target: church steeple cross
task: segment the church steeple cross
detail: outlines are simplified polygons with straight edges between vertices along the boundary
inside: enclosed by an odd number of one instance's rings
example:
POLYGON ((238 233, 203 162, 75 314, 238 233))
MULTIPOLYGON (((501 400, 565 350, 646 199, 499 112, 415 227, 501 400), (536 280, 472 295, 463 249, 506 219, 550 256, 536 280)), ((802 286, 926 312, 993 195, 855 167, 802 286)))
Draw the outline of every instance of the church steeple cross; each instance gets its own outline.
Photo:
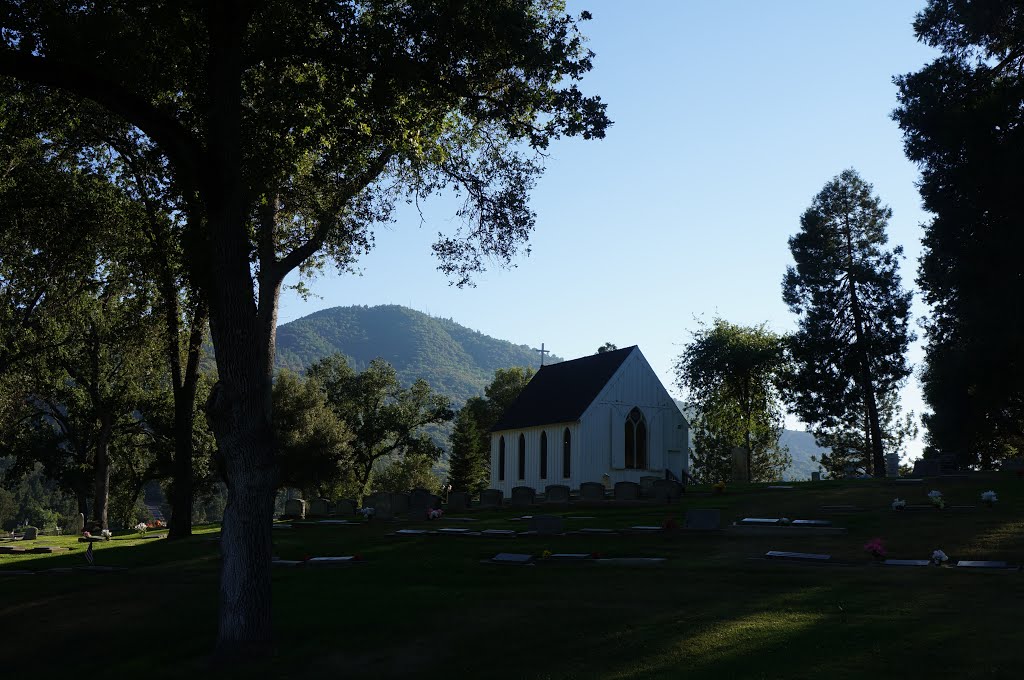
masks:
POLYGON ((541 349, 533 349, 540 354, 541 360, 541 366, 544 367, 544 359, 545 355, 551 352, 545 349, 544 343, 542 343, 541 349))

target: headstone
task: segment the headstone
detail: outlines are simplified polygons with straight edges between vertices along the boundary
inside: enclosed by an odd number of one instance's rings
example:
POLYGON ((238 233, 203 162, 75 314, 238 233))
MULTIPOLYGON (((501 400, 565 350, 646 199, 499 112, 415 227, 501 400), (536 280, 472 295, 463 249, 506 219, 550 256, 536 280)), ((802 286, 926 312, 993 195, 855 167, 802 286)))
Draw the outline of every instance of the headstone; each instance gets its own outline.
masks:
POLYGON ((793 490, 795 487, 791 485, 771 485, 766 488, 772 490, 793 490))
POLYGON ((653 496, 653 484, 661 478, 654 476, 644 475, 646 476, 641 476, 639 481, 640 485, 641 495, 645 497, 653 496))
POLYGON ((506 564, 526 564, 532 561, 533 556, 529 554, 499 553, 490 560, 495 563, 506 564))
POLYGON ((899 477, 899 454, 895 452, 890 452, 885 455, 885 463, 886 477, 891 478, 899 477))
POLYGON ((447 528, 443 528, 438 531, 439 534, 461 535, 469 532, 469 529, 463 527, 455 528, 449 527, 447 528))
POLYGON ((584 528, 580 530, 580 533, 589 534, 601 534, 605 535, 610 534, 615 534, 619 533, 616 530, 608 528, 584 528))
POLYGON ((732 471, 731 478, 732 482, 749 482, 748 458, 746 449, 742 447, 733 447, 731 454, 732 471))
POLYGON ((682 484, 675 480, 659 479, 652 483, 652 491, 654 498, 662 502, 671 502, 680 498, 682 494, 683 490, 682 484))
POLYGON ((471 506, 471 497, 468 492, 456 491, 449 493, 447 503, 448 507, 448 511, 460 511, 465 510, 471 506))
POLYGON ((887 566, 927 566, 931 564, 931 560, 917 560, 895 559, 887 559, 882 563, 887 566))
POLYGON ((482 530, 481 535, 486 536, 509 537, 513 537, 516 535, 516 531, 511 530, 491 529, 487 529, 483 531, 482 530))
POLYGON ((501 508, 503 501, 503 491, 496 489, 487 489, 482 491, 480 497, 480 505, 483 507, 494 507, 501 508))
POLYGON ((817 471, 811 473, 811 481, 816 482, 821 481, 821 473, 817 471))
POLYGON ((817 561, 827 561, 831 559, 831 555, 825 554, 817 554, 782 551, 770 551, 765 555, 769 559, 787 559, 794 560, 817 561))
POLYGON ((514 507, 526 507, 534 504, 536 493, 533 488, 524 486, 517 486, 512 489, 510 503, 514 507))
POLYGON ((357 507, 356 501, 351 499, 339 499, 335 501, 334 506, 335 514, 344 517, 351 516, 355 514, 357 507))
POLYGON ((919 459, 915 461, 913 472, 913 476, 918 477, 926 477, 939 476, 941 471, 940 466, 940 460, 934 459, 919 459))
POLYGON ((402 493, 392 493, 390 498, 391 502, 392 513, 396 515, 409 513, 411 502, 410 494, 402 493))
POLYGON ((294 498, 286 500, 285 505, 285 516, 293 518, 304 519, 306 512, 306 502, 301 499, 294 498))
POLYGON ((807 520, 799 519, 791 521, 793 526, 816 527, 830 527, 834 524, 829 520, 807 520))
POLYGON ((595 560, 596 564, 603 566, 651 567, 664 565, 667 561, 667 558, 655 557, 621 557, 617 558, 602 558, 595 560))
POLYGON ((433 495, 429 490, 421 488, 415 488, 408 495, 410 510, 415 507, 429 507, 429 504, 433 495))
POLYGON ((549 503, 568 503, 570 494, 570 488, 565 485, 548 485, 545 489, 545 500, 549 503))
POLYGON ((721 524, 720 509, 691 509, 686 512, 685 519, 685 528, 691 530, 719 530, 721 524))
POLYGON ((1009 564, 1005 561, 982 561, 960 560, 956 566, 962 568, 978 568, 1001 569, 1007 569, 1009 564))
POLYGON ((533 517, 529 523, 530 530, 535 532, 539 535, 557 535, 564 532, 564 523, 562 517, 549 515, 539 515, 533 517))
POLYGON ((331 514, 330 502, 324 498, 316 498, 311 501, 309 505, 308 514, 313 517, 326 517, 331 514))
POLYGON ((939 469, 941 475, 954 474, 957 470, 957 456, 953 453, 944 453, 939 456, 939 469))
POLYGON ((548 560, 564 562, 575 561, 581 561, 593 559, 592 553, 557 553, 551 555, 547 558, 548 560))
POLYGON ((778 525, 782 522, 780 518, 744 518, 740 520, 739 524, 746 525, 778 525))
POLYGON ((605 499, 605 487, 603 484, 596 482, 585 482, 580 484, 580 499, 584 501, 597 501, 605 499))
POLYGON ((424 529, 401 529, 393 533, 397 535, 424 535, 429 533, 429 531, 424 529))
POLYGON ((306 565, 312 567, 346 566, 359 563, 359 560, 354 556, 331 556, 329 557, 314 557, 306 560, 306 565))
POLYGON ((377 492, 365 498, 363 502, 363 508, 371 507, 374 508, 374 519, 380 519, 389 520, 393 518, 394 514, 392 504, 392 494, 388 492, 377 492))
POLYGON ((26 526, 23 530, 23 540, 36 540, 38 535, 38 528, 33 526, 26 526))
MULTIPOLYGON (((408 513, 411 519, 418 520, 426 519, 429 511, 440 507, 440 497, 425 490, 415 490, 407 497, 409 498, 408 513)), ((400 494, 393 494, 392 498, 400 494)))
POLYGON ((614 490, 614 499, 617 501, 625 501, 638 500, 640 493, 640 485, 634 482, 623 481, 615 483, 614 490))

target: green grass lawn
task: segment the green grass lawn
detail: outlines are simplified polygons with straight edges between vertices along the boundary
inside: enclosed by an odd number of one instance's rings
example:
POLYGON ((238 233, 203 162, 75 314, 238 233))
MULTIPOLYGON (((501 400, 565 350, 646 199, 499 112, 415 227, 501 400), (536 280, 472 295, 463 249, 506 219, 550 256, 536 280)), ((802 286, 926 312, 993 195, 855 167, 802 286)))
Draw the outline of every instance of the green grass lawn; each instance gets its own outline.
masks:
MULTIPOLYGON (((726 523, 745 516, 825 518, 849 529, 848 535, 779 537, 715 535, 572 536, 506 539, 441 536, 394 538, 385 533, 419 524, 374 522, 359 526, 323 526, 275 531, 275 554, 285 559, 359 553, 366 563, 338 569, 291 568, 274 570, 275 644, 268 657, 217 675, 223 677, 618 678, 817 678, 1018 677, 1024 574, 872 566, 861 546, 880 536, 894 558, 928 558, 937 547, 956 559, 999 559, 1024 563, 1024 481, 1010 474, 968 479, 930 480, 922 487, 896 487, 876 480, 795 484, 794 491, 768 491, 762 485, 732 486, 725 495, 688 494, 678 506, 564 509, 567 529, 657 524, 692 507, 720 507, 726 523), (574 566, 511 567, 482 565, 479 561, 501 551, 539 553, 546 549, 558 552, 599 552, 608 556, 665 556, 671 560, 661 568, 574 566), (932 487, 943 491, 951 505, 977 505, 975 510, 891 512, 888 504, 897 496, 921 504, 932 487), (829 553, 845 564, 822 566, 754 560, 770 549, 829 553), (861 512, 829 515, 820 506, 846 504, 866 508, 861 512), (982 506, 978 495, 991 487, 1001 498, 995 509, 982 506)), ((100 677, 205 677, 216 628, 218 551, 216 527, 205 527, 184 543, 123 537, 95 545, 96 563, 130 567, 118 573, 53 573, 0 577, 0 628, 6 649, 26 652, 5 655, 4 671, 23 665, 40 678, 88 671, 100 677)), ((53 555, 0 555, 0 571, 83 565, 85 546, 72 537, 41 537, 39 545, 71 545, 73 552, 53 555)), ((524 523, 509 521, 521 513, 509 510, 473 513, 474 524, 436 523, 429 525, 525 529, 524 523)))

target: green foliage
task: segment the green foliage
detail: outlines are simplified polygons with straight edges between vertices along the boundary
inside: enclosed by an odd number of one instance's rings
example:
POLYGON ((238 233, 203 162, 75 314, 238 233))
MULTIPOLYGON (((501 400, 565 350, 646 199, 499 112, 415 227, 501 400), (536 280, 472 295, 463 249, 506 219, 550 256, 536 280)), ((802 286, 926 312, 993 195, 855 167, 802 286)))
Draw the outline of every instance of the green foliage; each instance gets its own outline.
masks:
POLYGON ((366 491, 371 481, 371 474, 379 461, 386 458, 415 456, 437 462, 443 451, 423 429, 427 426, 448 422, 454 417, 448 397, 434 392, 426 381, 419 379, 408 388, 401 387, 396 370, 383 359, 373 359, 365 371, 356 374, 342 355, 332 355, 313 364, 307 371, 307 379, 324 392, 328 408, 345 424, 351 433, 351 467, 360 495, 366 491))
POLYGON ((440 492, 441 480, 434 472, 435 461, 426 455, 418 454, 409 454, 405 455, 393 455, 378 461, 373 472, 372 485, 375 490, 400 493, 416 488, 426 489, 436 494, 440 492))
POLYGON ((925 321, 925 362, 921 376, 924 397, 932 412, 925 415, 927 453, 954 453, 960 466, 977 465, 986 468, 1024 451, 1024 313, 1024 279, 1020 275, 1020 253, 1024 251, 1024 207, 1020 201, 1021 159, 1024 155, 1024 33, 1020 2, 982 3, 963 0, 932 0, 916 19, 914 27, 918 40, 942 52, 920 70, 897 78, 900 105, 893 114, 903 131, 906 155, 921 167, 920 191, 924 206, 933 217, 926 223, 917 281, 932 313, 925 321))
POLYGON ((17 516, 18 507, 13 494, 6 489, 0 487, 0 528, 7 528, 9 521, 12 525, 17 516))
POLYGON ((902 289, 898 270, 902 247, 886 250, 887 237, 885 230, 892 211, 872 195, 872 188, 854 170, 847 170, 826 184, 801 217, 801 231, 788 241, 796 265, 788 267, 783 283, 783 299, 792 311, 800 316, 798 331, 789 342, 795 366, 788 390, 796 414, 811 426, 820 445, 834 447, 833 455, 857 459, 858 467, 884 476, 884 447, 891 435, 884 432, 889 424, 880 414, 879 404, 898 390, 910 373, 905 357, 908 344, 915 337, 908 327, 912 294, 902 289))
MULTIPOLYGON (((535 364, 538 356, 528 347, 489 337, 460 325, 449 319, 436 318, 401 306, 386 305, 373 307, 339 307, 320 311, 281 326, 277 336, 277 365, 300 373, 320 359, 335 353, 345 354, 355 371, 364 370, 375 357, 383 357, 395 367, 402 385, 409 386, 418 378, 424 379, 435 389, 460 404, 481 393, 497 369, 535 364)), ((553 363, 561 360, 549 355, 545 362, 553 363)))
POLYGON ((598 348, 597 353, 604 353, 617 350, 618 348, 616 345, 610 342, 607 342, 598 348))
POLYGON ((675 367, 677 384, 689 393, 689 401, 698 414, 693 420, 694 449, 691 454, 691 473, 698 481, 710 483, 729 479, 731 471, 731 453, 733 446, 747 449, 752 481, 770 481, 779 479, 791 461, 788 451, 778 443, 783 430, 783 409, 778 386, 787 367, 783 338, 767 330, 765 326, 744 327, 716 318, 712 326, 702 325, 679 358, 675 367))
POLYGON ((449 472, 448 481, 456 491, 467 491, 475 495, 488 488, 490 471, 489 458, 489 442, 486 435, 478 429, 477 417, 486 408, 482 398, 474 397, 457 414, 450 441, 449 472))
POLYGON ((352 435, 347 425, 327 403, 327 396, 316 380, 304 380, 289 371, 281 371, 276 378, 273 391, 274 407, 273 412, 275 437, 278 445, 280 474, 280 486, 300 489, 307 498, 323 497, 334 498, 353 494, 357 488, 352 471, 352 435))

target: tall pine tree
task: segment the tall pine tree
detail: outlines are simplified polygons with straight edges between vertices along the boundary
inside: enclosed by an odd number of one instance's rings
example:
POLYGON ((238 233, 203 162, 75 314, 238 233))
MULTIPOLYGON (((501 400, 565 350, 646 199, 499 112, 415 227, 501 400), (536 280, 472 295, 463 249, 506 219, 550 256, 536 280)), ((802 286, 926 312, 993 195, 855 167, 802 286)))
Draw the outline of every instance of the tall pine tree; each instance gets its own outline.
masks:
POLYGON ((484 445, 484 440, 477 426, 475 415, 479 410, 474 408, 473 402, 483 401, 478 397, 474 397, 458 412, 450 439, 449 482, 454 490, 463 490, 475 495, 487 488, 489 481, 489 461, 488 450, 484 445))
POLYGON ((902 288, 898 268, 903 248, 885 249, 887 238, 885 230, 892 213, 872 192, 872 187, 850 168, 826 184, 801 217, 801 231, 788 241, 796 265, 788 267, 783 284, 783 298, 792 312, 800 316, 798 332, 792 337, 792 354, 795 366, 791 387, 792 404, 799 417, 811 426, 820 445, 840 441, 848 450, 855 441, 863 442, 860 466, 878 476, 885 476, 885 438, 879 403, 899 388, 911 371, 904 356, 913 334, 908 327, 912 294, 902 288))

